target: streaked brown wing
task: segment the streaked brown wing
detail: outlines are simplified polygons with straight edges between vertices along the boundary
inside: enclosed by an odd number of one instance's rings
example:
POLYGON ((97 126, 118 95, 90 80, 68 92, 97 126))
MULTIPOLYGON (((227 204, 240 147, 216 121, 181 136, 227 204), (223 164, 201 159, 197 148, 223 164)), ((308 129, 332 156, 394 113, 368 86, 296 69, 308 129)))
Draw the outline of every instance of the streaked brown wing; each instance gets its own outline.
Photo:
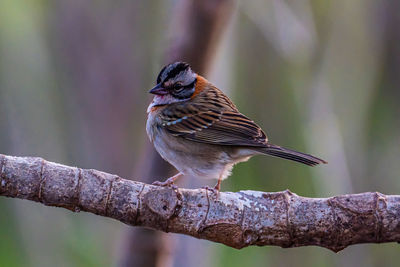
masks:
MULTIPOLYGON (((171 134, 182 137, 188 140, 204 143, 219 145, 234 145, 241 146, 264 147, 266 146, 267 138, 265 134, 258 125, 236 110, 228 111, 220 111, 217 109, 210 109, 206 111, 201 111, 197 113, 183 110, 180 106, 182 114, 180 114, 179 119, 171 117, 164 116, 163 125, 171 134)), ((176 114, 176 112, 171 112, 171 114, 176 114)), ((193 110, 202 110, 197 108, 193 110)))

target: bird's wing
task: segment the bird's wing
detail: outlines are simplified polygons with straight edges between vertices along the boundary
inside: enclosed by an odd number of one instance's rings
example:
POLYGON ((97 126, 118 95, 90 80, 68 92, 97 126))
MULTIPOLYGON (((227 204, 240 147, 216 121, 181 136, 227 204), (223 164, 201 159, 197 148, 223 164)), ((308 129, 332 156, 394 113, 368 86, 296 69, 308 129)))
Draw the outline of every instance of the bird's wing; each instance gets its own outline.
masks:
POLYGON ((207 103, 183 104, 174 106, 163 112, 162 119, 162 125, 170 134, 184 138, 192 141, 210 144, 234 146, 266 147, 267 139, 266 135, 257 124, 239 112, 234 105, 227 107, 220 108, 220 103, 214 103, 210 101, 207 103))

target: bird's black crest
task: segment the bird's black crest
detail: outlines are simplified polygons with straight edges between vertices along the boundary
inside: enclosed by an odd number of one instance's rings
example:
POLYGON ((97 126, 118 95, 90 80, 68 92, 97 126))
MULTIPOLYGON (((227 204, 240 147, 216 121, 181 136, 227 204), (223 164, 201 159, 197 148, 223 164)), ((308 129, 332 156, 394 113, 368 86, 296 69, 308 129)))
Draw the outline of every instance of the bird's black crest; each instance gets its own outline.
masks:
POLYGON ((172 78, 176 76, 183 71, 185 71, 190 68, 190 65, 188 63, 182 62, 176 62, 167 65, 163 67, 159 74, 157 78, 157 84, 161 82, 167 81, 167 80, 172 78))

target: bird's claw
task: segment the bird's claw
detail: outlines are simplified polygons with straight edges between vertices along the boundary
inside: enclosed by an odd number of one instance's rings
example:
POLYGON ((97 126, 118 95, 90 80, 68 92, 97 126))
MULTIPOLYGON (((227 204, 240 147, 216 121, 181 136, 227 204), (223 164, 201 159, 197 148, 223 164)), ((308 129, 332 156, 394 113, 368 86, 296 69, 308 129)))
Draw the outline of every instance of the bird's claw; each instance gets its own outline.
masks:
POLYGON ((152 185, 164 187, 172 187, 170 188, 175 189, 179 188, 174 184, 174 182, 168 179, 167 180, 163 182, 157 181, 153 182, 152 185))
POLYGON ((201 189, 209 190, 215 194, 216 194, 218 195, 220 191, 219 190, 218 188, 206 186, 204 186, 200 188, 203 188, 201 189))

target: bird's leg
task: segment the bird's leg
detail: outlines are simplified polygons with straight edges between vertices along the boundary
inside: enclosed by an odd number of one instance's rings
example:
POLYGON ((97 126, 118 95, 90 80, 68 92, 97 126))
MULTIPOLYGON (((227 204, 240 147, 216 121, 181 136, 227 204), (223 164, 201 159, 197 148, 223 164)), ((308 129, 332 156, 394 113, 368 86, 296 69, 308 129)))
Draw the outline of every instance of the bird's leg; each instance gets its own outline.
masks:
POLYGON ((207 186, 201 188, 207 189, 205 190, 209 190, 218 195, 220 191, 220 187, 222 179, 222 175, 220 175, 220 177, 218 179, 217 184, 213 187, 215 188, 211 188, 207 186))
POLYGON ((179 172, 179 173, 169 178, 165 181, 164 182, 156 181, 152 183, 152 185, 163 186, 168 186, 177 187, 174 184, 175 180, 176 180, 182 176, 183 176, 183 174, 179 172))
POLYGON ((216 186, 215 184, 214 191, 215 189, 218 193, 220 191, 220 187, 222 179, 221 175, 218 180, 216 186))

